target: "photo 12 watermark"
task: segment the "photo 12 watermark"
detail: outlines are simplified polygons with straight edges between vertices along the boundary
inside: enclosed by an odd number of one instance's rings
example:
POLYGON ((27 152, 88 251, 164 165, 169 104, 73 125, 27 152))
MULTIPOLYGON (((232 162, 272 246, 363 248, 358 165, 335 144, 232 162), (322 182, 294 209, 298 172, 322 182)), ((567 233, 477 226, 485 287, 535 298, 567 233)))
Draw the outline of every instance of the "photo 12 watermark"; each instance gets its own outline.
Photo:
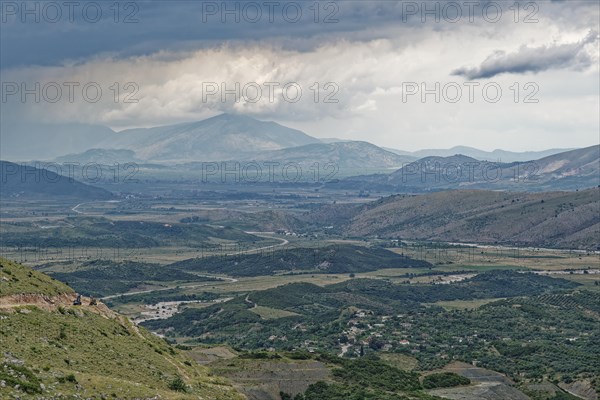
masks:
POLYGON ((138 183, 137 175, 139 171, 139 166, 135 163, 123 163, 103 164, 92 162, 87 163, 73 162, 35 162, 33 163, 4 163, 0 164, 0 182, 3 184, 16 181, 22 183, 37 184, 44 183, 42 184, 72 183, 79 182, 91 184, 103 182, 108 183, 138 183))
POLYGON ((482 20, 486 22, 495 24, 505 20, 509 20, 515 23, 522 23, 531 24, 539 22, 538 15, 540 8, 538 2, 528 1, 523 2, 509 1, 399 1, 403 23, 419 22, 424 23, 446 23, 455 24, 463 22, 473 23, 482 20))
POLYGON ((468 81, 464 82, 403 82, 401 86, 402 90, 402 103, 416 102, 425 103, 453 103, 467 102, 472 104, 478 102, 493 104, 500 102, 504 98, 510 98, 514 103, 533 104, 537 104, 541 101, 538 97, 540 90, 539 85, 535 82, 528 82, 524 83, 516 82, 508 86, 497 82, 487 82, 468 81))
POLYGON ((520 162, 507 164, 501 163, 482 161, 454 162, 428 162, 422 161, 418 162, 407 163, 399 170, 402 183, 428 183, 432 184, 447 183, 473 183, 478 182, 493 183, 505 180, 515 183, 521 183, 534 182, 538 180, 540 168, 536 162, 520 162))
MULTIPOLYGON (((10 259, 22 263, 64 262, 79 262, 97 260, 130 261, 147 253, 147 248, 119 246, 111 247, 100 247, 72 245, 54 246, 48 246, 47 243, 31 244, 12 244, 4 242, 0 244, 0 257, 10 259)), ((115 241, 120 239, 115 235, 115 241)))
POLYGON ((248 23, 252 24, 261 23, 286 23, 295 24, 303 22, 330 24, 339 23, 340 2, 335 1, 286 2, 270 1, 202 1, 202 23, 248 23))
POLYGON ((139 102, 139 84, 135 82, 124 82, 126 83, 115 82, 109 85, 103 85, 95 81, 83 82, 72 81, 58 82, 54 81, 44 82, 3 81, 0 86, 0 97, 2 103, 17 102, 26 103, 30 102, 35 103, 55 103, 64 102, 73 103, 78 102, 93 103, 97 103, 102 100, 105 95, 115 103, 121 103, 130 104, 139 102))
POLYGON ((0 6, 0 20, 2 24, 19 23, 45 23, 49 24, 64 23, 87 23, 94 24, 103 22, 131 24, 140 23, 139 14, 140 8, 138 2, 132 1, 1 1, 0 6))
POLYGON ((199 167, 201 175, 199 182, 203 184, 211 183, 232 184, 280 183, 297 183, 301 182, 314 183, 323 183, 331 180, 335 178, 339 171, 339 164, 332 162, 327 162, 323 163, 319 162, 306 163, 273 161, 228 161, 226 162, 202 162, 199 167))
POLYGON ((309 96, 314 103, 333 104, 339 103, 337 96, 340 90, 340 86, 335 82, 324 82, 326 83, 315 82, 308 86, 304 86, 297 82, 289 81, 291 82, 247 82, 243 83, 239 82, 202 82, 201 86, 202 100, 202 104, 211 103, 224 103, 231 102, 238 103, 242 102, 249 103, 267 102, 272 104, 281 101, 288 103, 297 103, 302 100, 303 96, 309 96))

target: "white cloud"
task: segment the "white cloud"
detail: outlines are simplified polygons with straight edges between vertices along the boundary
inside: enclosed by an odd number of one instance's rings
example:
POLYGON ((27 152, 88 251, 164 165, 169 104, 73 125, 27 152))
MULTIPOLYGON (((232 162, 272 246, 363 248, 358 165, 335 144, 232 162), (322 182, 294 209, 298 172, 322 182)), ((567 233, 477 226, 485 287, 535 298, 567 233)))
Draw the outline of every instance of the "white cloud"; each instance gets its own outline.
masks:
MULTIPOLYGON (((410 149, 465 144, 491 149, 500 147, 516 149, 584 146, 598 140, 597 102, 598 97, 597 54, 590 54, 595 63, 588 71, 542 72, 534 77, 520 75, 494 77, 505 94, 499 104, 490 104, 479 98, 473 103, 462 101, 458 104, 413 101, 420 96, 411 97, 411 102, 402 102, 402 87, 405 82, 426 82, 429 88, 437 82, 464 84, 463 78, 449 75, 453 69, 462 65, 476 65, 495 50, 501 49, 509 54, 524 46, 536 48, 555 40, 563 44, 580 40, 591 27, 582 25, 580 20, 570 25, 562 18, 555 19, 555 11, 564 8, 564 3, 541 15, 539 24, 516 24, 511 20, 496 24, 483 23, 428 26, 394 24, 371 28, 368 33, 369 39, 354 37, 343 39, 338 36, 299 41, 303 44, 294 50, 294 40, 287 40, 285 46, 276 44, 277 40, 247 43, 239 42, 182 52, 162 50, 150 55, 117 59, 96 57, 81 63, 59 67, 36 67, 3 71, 3 80, 19 82, 98 82, 105 92, 102 100, 93 104, 84 101, 49 103, 10 101, 3 108, 2 117, 38 119, 43 121, 96 123, 118 128, 166 124, 200 119, 223 112, 235 112, 278 121, 318 136, 366 140, 385 146, 410 149), (244 101, 236 103, 230 94, 223 103, 218 95, 203 99, 203 90, 209 82, 224 83, 231 89, 237 81, 241 87, 255 82, 263 88, 263 99, 255 103, 244 101), (294 103, 284 101, 279 88, 273 102, 268 101, 266 82, 299 83, 303 92, 301 101, 294 103), (522 85, 532 81, 539 86, 539 105, 514 103, 510 89, 515 82, 519 82, 521 99, 526 92, 522 85), (135 81, 139 86, 138 103, 124 103, 123 84, 135 81), (121 84, 121 99, 115 104, 110 87, 115 81, 121 84), (323 103, 325 95, 336 92, 336 86, 324 87, 330 81, 340 88, 333 98, 338 103, 323 103), (311 88, 316 81, 321 89, 319 102, 315 103, 311 88)), ((581 11, 572 11, 576 17, 581 11)))

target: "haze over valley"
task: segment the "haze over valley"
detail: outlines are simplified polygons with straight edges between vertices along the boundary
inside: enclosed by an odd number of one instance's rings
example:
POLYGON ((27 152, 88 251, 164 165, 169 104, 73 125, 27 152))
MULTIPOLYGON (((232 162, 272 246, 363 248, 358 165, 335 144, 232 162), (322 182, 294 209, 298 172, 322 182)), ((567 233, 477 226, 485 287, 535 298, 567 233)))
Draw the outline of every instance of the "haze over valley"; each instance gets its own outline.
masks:
POLYGON ((598 400, 600 393, 600 82, 600 3, 585 1, 495 2, 412 1, 220 2, 202 1, 84 2, 0 2, 0 399, 406 400, 598 400))

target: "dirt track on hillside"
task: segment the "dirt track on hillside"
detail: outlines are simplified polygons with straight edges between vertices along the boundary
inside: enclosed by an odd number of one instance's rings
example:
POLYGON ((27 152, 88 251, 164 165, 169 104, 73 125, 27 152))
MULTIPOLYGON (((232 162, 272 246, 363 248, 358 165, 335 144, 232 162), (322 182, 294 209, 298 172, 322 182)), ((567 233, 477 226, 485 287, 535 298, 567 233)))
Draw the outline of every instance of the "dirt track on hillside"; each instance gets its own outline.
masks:
POLYGON ((9 311, 17 307, 30 306, 34 306, 47 311, 57 311, 59 307, 86 310, 97 313, 107 318, 116 318, 117 314, 111 310, 105 305, 98 300, 96 305, 90 306, 90 297, 81 297, 82 305, 74 307, 73 302, 76 298, 76 294, 71 293, 69 294, 63 294, 54 296, 50 296, 38 294, 19 294, 0 297, 0 310, 9 311))

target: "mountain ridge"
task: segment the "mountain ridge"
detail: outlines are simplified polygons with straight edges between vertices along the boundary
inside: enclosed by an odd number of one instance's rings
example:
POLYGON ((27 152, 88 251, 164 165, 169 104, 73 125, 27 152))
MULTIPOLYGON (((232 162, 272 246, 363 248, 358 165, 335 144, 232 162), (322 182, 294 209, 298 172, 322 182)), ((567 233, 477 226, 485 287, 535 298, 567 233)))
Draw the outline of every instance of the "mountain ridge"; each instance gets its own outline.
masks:
POLYGON ((0 160, 0 178, 2 186, 0 193, 0 197, 5 198, 17 198, 21 197, 28 198, 40 198, 48 196, 67 198, 89 199, 94 200, 107 200, 114 197, 112 193, 104 189, 83 183, 68 176, 61 175, 47 169, 9 162, 0 160))
POLYGON ((382 188, 403 193, 419 193, 453 189, 483 189, 529 191, 575 190, 600 186, 600 144, 585 148, 572 150, 525 162, 504 163, 483 161, 461 154, 444 157, 440 156, 430 156, 412 162, 389 174, 379 174, 349 177, 332 185, 347 189, 364 190, 378 190, 382 188))
POLYGON ((600 187, 574 192, 554 192, 532 193, 482 190, 450 190, 421 195, 397 194, 360 206, 338 205, 327 205, 300 217, 301 221, 324 226, 333 226, 335 231, 349 237, 365 237, 375 236, 383 238, 505 245, 596 250, 600 250, 600 187))
MULTIPOLYGON (((89 146, 79 152, 71 152, 67 155, 62 154, 60 158, 84 159, 89 156, 88 151, 131 151, 135 153, 132 159, 166 163, 181 163, 197 161, 210 161, 247 160, 253 158, 265 158, 264 153, 272 152, 271 157, 282 157, 283 153, 275 152, 315 144, 334 145, 368 143, 388 159, 394 159, 393 153, 404 163, 427 157, 447 157, 460 154, 480 160, 505 163, 530 161, 564 152, 569 149, 552 149, 537 151, 516 152, 499 149, 486 151, 463 145, 445 149, 424 149, 412 152, 386 147, 382 147, 365 141, 340 139, 333 137, 319 139, 296 129, 290 128, 272 121, 263 121, 244 115, 226 113, 202 120, 145 128, 134 128, 115 132, 107 128, 112 134, 92 142, 94 146, 89 146)), ((321 158, 322 151, 315 154, 306 154, 301 162, 308 164, 321 158)), ((373 169, 390 167, 392 163, 374 163, 365 167, 373 169)), ((359 157, 349 161, 359 163, 363 162, 359 157)), ((112 160, 110 155, 104 159, 112 160)), ((298 159, 297 155, 291 155, 298 159)))
POLYGON ((346 170, 356 170, 365 169, 367 172, 372 169, 378 170, 385 169, 396 168, 406 163, 414 160, 412 157, 400 156, 385 150, 377 146, 365 141, 343 141, 345 142, 323 143, 316 143, 266 152, 248 157, 248 160, 270 161, 281 162, 293 162, 309 166, 315 163, 319 163, 323 166, 328 163, 336 164, 338 168, 346 170))
POLYGON ((537 159, 568 151, 575 149, 569 148, 557 148, 535 151, 510 151, 502 149, 497 149, 490 151, 483 150, 469 146, 462 145, 458 145, 447 149, 423 149, 415 151, 407 151, 391 148, 386 149, 397 154, 413 156, 417 158, 432 157, 430 156, 447 157, 457 154, 461 154, 467 156, 483 161, 500 162, 510 163, 519 161, 523 162, 537 159))

